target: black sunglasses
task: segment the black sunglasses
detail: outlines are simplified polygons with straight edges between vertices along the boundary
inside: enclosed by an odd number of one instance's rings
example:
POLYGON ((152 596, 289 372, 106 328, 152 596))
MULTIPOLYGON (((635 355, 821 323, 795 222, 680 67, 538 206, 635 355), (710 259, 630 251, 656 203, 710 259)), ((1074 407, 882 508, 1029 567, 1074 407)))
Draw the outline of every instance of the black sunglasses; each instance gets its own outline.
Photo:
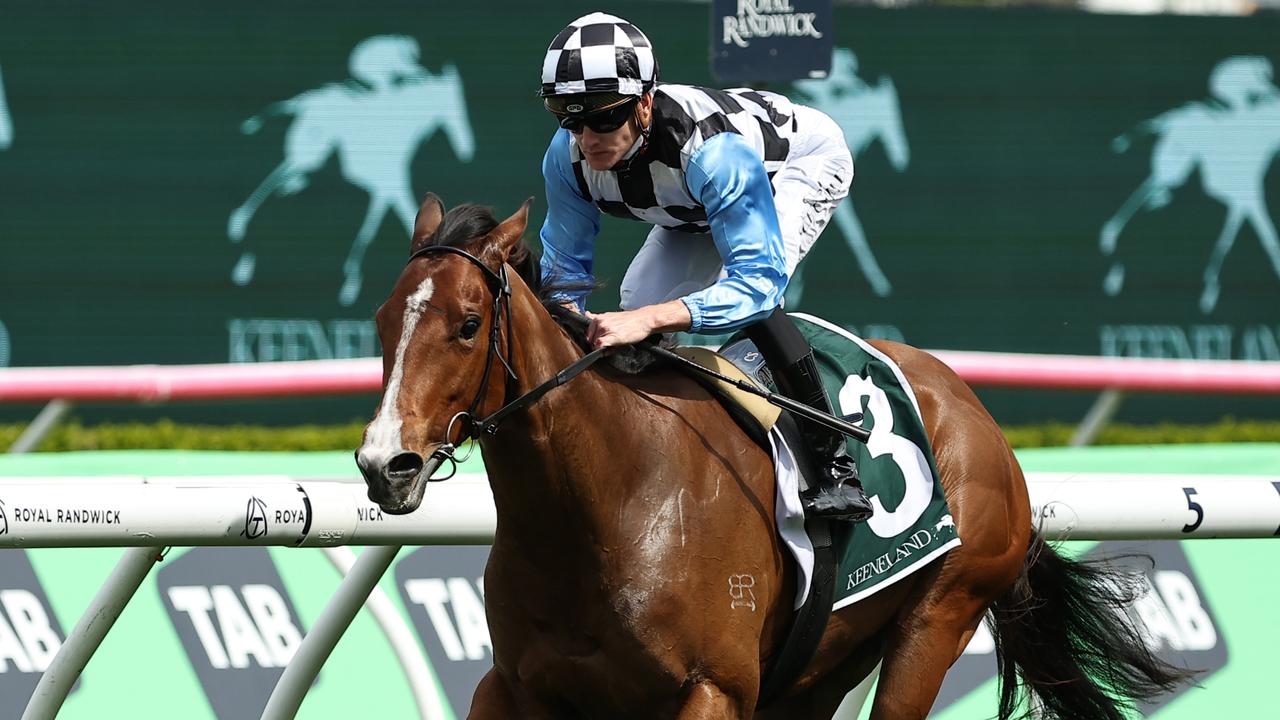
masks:
POLYGON ((560 126, 574 134, 580 134, 584 127, 591 129, 594 133, 605 134, 614 132, 627 123, 632 116, 636 101, 632 100, 613 107, 586 115, 566 114, 552 111, 556 117, 560 126))

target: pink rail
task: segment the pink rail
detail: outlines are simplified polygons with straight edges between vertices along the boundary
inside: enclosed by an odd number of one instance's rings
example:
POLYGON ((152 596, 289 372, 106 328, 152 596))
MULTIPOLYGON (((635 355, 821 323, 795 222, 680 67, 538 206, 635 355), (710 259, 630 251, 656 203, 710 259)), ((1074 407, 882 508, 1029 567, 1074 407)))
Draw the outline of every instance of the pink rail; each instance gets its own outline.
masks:
MULTIPOLYGON (((368 359, 242 364, 176 365, 147 365, 110 367, 0 368, 0 402, 41 402, 57 399, 76 401, 129 401, 156 402, 290 396, 313 396, 378 392, 381 386, 381 361, 368 359)), ((1198 361, 952 351, 933 352, 972 385, 994 387, 1255 394, 1280 394, 1280 362, 1198 361)))
POLYGON ((1154 359, 952 351, 933 351, 970 384, 976 386, 1066 389, 1185 392, 1240 394, 1280 394, 1280 362, 1154 359))
POLYGON ((381 362, 377 359, 355 359, 268 363, 184 365, 152 365, 97 367, 17 368, 0 369, 0 402, 40 402, 56 399, 79 401, 130 401, 153 402, 287 396, 313 396, 376 392, 381 386, 381 362))

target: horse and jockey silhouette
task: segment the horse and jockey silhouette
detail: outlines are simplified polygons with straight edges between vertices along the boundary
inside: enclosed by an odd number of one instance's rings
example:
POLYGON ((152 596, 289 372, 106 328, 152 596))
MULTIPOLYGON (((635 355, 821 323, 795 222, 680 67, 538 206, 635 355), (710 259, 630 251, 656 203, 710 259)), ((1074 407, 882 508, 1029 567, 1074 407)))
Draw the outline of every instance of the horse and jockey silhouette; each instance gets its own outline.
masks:
POLYGON ((8 110, 4 92, 3 77, 0 73, 0 150, 6 149, 12 144, 13 136, 13 127, 11 118, 8 110))
MULTIPOLYGON (((1113 257, 1121 231, 1139 210, 1156 210, 1170 203, 1173 190, 1183 185, 1198 168, 1204 193, 1227 206, 1227 214, 1204 272, 1204 286, 1199 304, 1202 312, 1208 314, 1216 307, 1220 292, 1220 276, 1223 263, 1246 219, 1251 224, 1278 277, 1280 273, 1280 241, 1265 202, 1263 181, 1269 167, 1280 150, 1280 89, 1273 83, 1273 67, 1268 58, 1238 55, 1219 62, 1210 74, 1209 87, 1213 101, 1188 103, 1144 122, 1111 142, 1115 152, 1127 151, 1135 134, 1150 133, 1157 136, 1152 152, 1151 173, 1101 229, 1099 241, 1102 254, 1113 257)), ((1123 288, 1125 266, 1115 259, 1103 283, 1106 294, 1116 296, 1123 288)))
MULTIPOLYGON (((463 84, 455 66, 448 63, 439 76, 420 66, 418 41, 406 36, 386 35, 367 38, 353 49, 348 63, 352 79, 339 83, 331 83, 275 104, 244 122, 240 128, 246 135, 259 131, 266 115, 291 115, 294 119, 285 136, 284 159, 229 216, 227 234, 232 243, 243 244, 250 221, 264 201, 273 194, 290 195, 307 188, 309 174, 319 170, 335 152, 338 156, 342 178, 369 193, 369 204, 343 267, 344 279, 338 298, 343 307, 352 305, 361 292, 363 256, 389 210, 410 234, 418 205, 411 185, 410 166, 417 149, 442 128, 455 154, 465 163, 473 159, 475 144, 463 94, 463 84)), ((246 247, 231 272, 236 285, 247 285, 253 278, 257 256, 246 247)))
MULTIPOLYGON (((882 143, 895 170, 902 173, 910 160, 910 150, 902 124, 896 87, 890 78, 882 76, 876 85, 870 85, 857 76, 858 62, 855 54, 847 48, 837 48, 834 53, 831 74, 824 80, 799 80, 793 84, 800 102, 820 110, 832 118, 844 131, 849 148, 856 159, 877 139, 882 143)), ((877 263, 851 201, 846 201, 837 208, 834 219, 872 290, 879 297, 888 296, 892 290, 891 284, 877 263)), ((790 282, 788 296, 789 307, 798 306, 804 282, 798 273, 790 282)))

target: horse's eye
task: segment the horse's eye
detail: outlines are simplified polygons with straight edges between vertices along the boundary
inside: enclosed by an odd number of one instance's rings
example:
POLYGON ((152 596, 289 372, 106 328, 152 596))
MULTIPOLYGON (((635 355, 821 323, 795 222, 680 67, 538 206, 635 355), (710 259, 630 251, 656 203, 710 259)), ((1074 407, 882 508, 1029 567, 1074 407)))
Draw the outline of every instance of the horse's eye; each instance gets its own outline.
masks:
POLYGON ((481 322, 479 318, 475 316, 471 316, 464 321, 459 331, 459 335, 462 339, 467 340, 473 339, 479 330, 481 322))

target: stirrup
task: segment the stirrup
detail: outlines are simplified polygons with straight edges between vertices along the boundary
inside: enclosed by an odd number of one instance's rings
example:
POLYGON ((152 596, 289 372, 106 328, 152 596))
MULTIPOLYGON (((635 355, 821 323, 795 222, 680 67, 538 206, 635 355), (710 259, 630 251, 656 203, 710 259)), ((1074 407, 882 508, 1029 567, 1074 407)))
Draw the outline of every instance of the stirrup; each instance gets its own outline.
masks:
POLYGON ((844 484, 832 486, 822 486, 801 494, 801 499, 806 517, 814 517, 853 523, 865 521, 873 514, 872 506, 859 485, 853 484, 844 484))

